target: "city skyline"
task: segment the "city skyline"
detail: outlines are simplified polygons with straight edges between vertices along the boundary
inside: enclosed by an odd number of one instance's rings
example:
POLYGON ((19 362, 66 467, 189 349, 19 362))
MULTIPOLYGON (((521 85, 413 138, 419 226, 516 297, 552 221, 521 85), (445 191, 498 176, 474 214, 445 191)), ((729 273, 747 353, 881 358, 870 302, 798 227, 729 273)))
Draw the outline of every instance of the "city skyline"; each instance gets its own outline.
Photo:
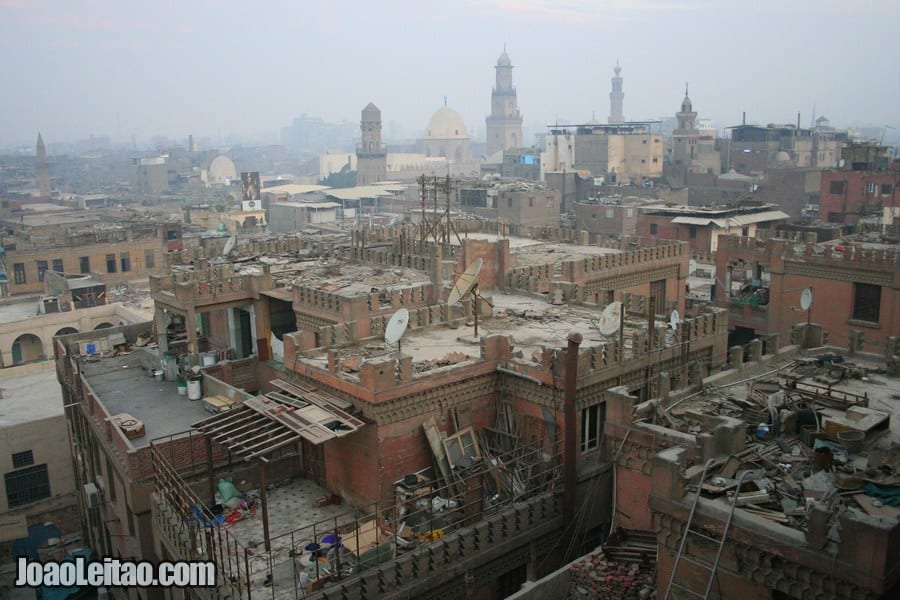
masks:
POLYGON ((900 9, 889 2, 871 2, 848 11, 835 2, 721 8, 710 2, 549 2, 542 0, 463 2, 452 4, 393 2, 377 7, 354 1, 339 6, 275 3, 262 10, 233 3, 162 4, 135 8, 101 1, 84 6, 61 2, 40 4, 7 0, 0 2, 5 53, 25 58, 3 61, 3 93, 7 100, 0 146, 32 145, 39 130, 50 144, 98 135, 119 141, 163 135, 176 139, 271 135, 303 113, 334 122, 358 120, 359 110, 371 100, 382 109, 385 123, 395 122, 408 139, 421 135, 430 115, 446 101, 462 115, 474 138, 483 138, 496 61, 505 44, 512 60, 519 102, 528 130, 557 121, 582 122, 608 115, 610 82, 617 59, 622 67, 625 119, 633 120, 675 115, 686 80, 691 82, 691 97, 700 119, 712 119, 719 129, 740 123, 743 111, 751 123, 795 123, 799 111, 802 125, 808 127, 814 106, 836 126, 900 124, 896 103, 900 62, 891 30, 900 9))

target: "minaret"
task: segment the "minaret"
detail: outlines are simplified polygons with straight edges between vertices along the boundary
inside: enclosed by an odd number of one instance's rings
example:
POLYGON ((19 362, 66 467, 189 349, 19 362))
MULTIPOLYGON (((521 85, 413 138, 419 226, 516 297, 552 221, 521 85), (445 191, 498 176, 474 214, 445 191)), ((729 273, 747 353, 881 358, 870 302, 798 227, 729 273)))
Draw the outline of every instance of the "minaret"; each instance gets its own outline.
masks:
POLYGON ((47 163, 47 159, 45 147, 40 133, 39 132, 36 145, 36 177, 40 196, 44 198, 50 198, 50 188, 49 173, 47 163))
POLYGON ((382 129, 381 113, 377 106, 370 102, 361 112, 361 143, 357 150, 357 185, 366 185, 386 180, 386 150, 382 143, 381 135, 382 129))
POLYGON ((674 164, 689 167, 696 155, 698 150, 697 146, 699 134, 695 127, 697 113, 692 110, 692 104, 688 94, 688 86, 686 82, 685 89, 685 94, 680 111, 676 113, 677 127, 673 132, 672 138, 673 142, 673 152, 672 156, 674 164))
POLYGON ((523 146, 522 117, 518 110, 516 91, 512 83, 512 64, 504 46, 504 51, 500 56, 495 67, 496 84, 492 92, 491 115, 486 118, 487 152, 488 156, 507 149, 523 146))
POLYGON ((610 99, 610 114, 608 120, 609 124, 619 124, 624 122, 623 107, 624 94, 622 90, 623 80, 620 74, 622 69, 617 61, 614 71, 614 77, 611 79, 612 89, 609 95, 610 99))

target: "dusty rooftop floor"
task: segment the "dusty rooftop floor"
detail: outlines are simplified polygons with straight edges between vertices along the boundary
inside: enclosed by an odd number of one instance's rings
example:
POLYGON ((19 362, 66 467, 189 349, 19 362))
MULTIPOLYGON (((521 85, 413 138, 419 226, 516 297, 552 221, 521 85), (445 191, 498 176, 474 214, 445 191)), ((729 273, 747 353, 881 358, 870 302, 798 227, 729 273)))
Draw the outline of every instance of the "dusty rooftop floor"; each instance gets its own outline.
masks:
POLYGON ((49 368, 41 372, 18 376, 0 375, 0 429, 19 424, 54 417, 62 417, 64 413, 61 389, 54 368, 49 368))
POLYGON ((178 395, 176 381, 157 381, 142 367, 139 351, 110 358, 98 358, 84 363, 82 372, 89 383, 111 416, 121 413, 128 413, 145 424, 145 435, 129 441, 136 448, 147 447, 154 438, 183 432, 190 429, 191 424, 211 415, 204 410, 202 401, 191 401, 185 396, 178 395))

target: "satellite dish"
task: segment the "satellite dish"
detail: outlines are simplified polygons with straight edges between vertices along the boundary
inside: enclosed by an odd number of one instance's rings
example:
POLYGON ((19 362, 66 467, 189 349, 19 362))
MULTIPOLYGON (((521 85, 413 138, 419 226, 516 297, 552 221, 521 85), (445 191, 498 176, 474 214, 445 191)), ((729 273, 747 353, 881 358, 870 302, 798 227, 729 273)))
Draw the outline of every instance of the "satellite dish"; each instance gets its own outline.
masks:
POLYGON ((392 345, 397 343, 401 339, 407 328, 409 321, 409 311, 405 308, 400 308, 390 318, 385 328, 384 339, 387 344, 392 345))
POLYGON ((228 240, 227 240, 225 244, 222 252, 222 256, 228 256, 234 248, 236 241, 235 236, 230 236, 228 240))
POLYGON ((806 288, 801 292, 800 305, 802 310, 808 310, 812 303, 812 291, 810 288, 806 288))
POLYGON ((478 258, 470 264, 462 275, 458 278, 450 292, 447 301, 448 305, 454 305, 471 291, 476 282, 481 270, 483 262, 483 258, 478 258))
POLYGON ((677 309, 673 309, 673 310, 670 316, 670 325, 673 330, 677 330, 677 327, 680 322, 680 316, 677 309))
POLYGON ((602 312, 599 319, 598 329, 602 335, 609 336, 618 332, 620 326, 621 314, 621 302, 613 302, 606 306, 602 312))

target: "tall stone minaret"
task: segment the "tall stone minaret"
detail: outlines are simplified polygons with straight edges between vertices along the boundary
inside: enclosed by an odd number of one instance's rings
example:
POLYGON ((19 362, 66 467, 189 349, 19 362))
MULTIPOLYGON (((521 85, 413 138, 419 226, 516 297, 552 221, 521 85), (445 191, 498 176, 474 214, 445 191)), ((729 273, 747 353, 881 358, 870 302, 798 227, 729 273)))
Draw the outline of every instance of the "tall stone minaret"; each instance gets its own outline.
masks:
POLYGON ((619 124, 624 122, 623 109, 623 104, 624 94, 622 90, 623 78, 620 76, 621 70, 618 61, 614 69, 614 76, 611 80, 612 88, 609 95, 610 99, 610 114, 608 120, 609 124, 619 124))
POLYGON ((490 156, 502 150, 523 146, 522 117, 518 110, 516 91, 512 83, 512 71, 513 67, 505 48, 495 65, 495 86, 492 92, 491 113, 486 119, 487 153, 490 156))
POLYGON ((386 151, 383 145, 381 136, 382 128, 381 113, 377 106, 370 102, 362 111, 360 124, 361 132, 361 143, 357 150, 357 185, 366 185, 386 180, 386 151))
POLYGON ((46 198, 50 197, 50 185, 45 146, 40 133, 39 132, 36 145, 36 177, 40 196, 46 198))

